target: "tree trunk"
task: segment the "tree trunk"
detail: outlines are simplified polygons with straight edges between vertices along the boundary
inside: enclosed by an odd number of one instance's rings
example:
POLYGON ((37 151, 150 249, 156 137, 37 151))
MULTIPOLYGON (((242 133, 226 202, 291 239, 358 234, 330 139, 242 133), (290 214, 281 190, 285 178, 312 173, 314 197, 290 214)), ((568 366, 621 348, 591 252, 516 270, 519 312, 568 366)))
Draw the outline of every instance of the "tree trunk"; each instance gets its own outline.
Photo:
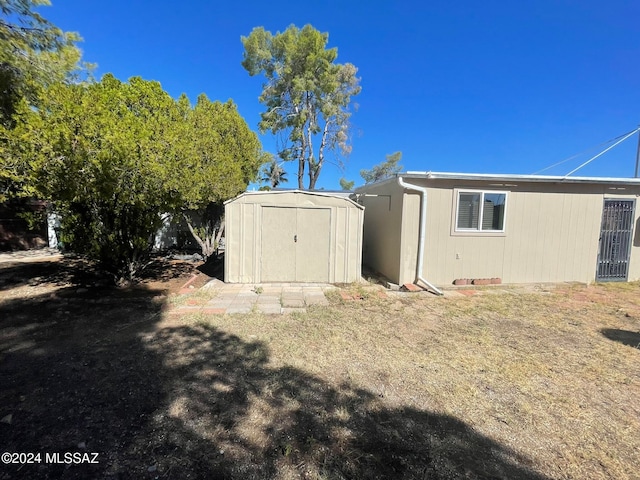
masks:
POLYGON ((313 189, 315 185, 314 179, 315 173, 315 166, 313 153, 312 140, 312 124, 310 121, 306 131, 307 136, 308 150, 307 160, 308 164, 309 188, 309 191, 313 189))
POLYGON ((323 130, 318 156, 318 161, 314 168, 312 174, 312 169, 310 165, 309 177, 310 177, 309 189, 314 189, 320 173, 324 160, 324 150, 326 146, 329 129, 329 123, 331 122, 326 122, 323 130))
POLYGON ((223 217, 221 221, 220 226, 216 235, 215 240, 215 244, 216 252, 218 251, 220 243, 220 241, 224 232, 225 226, 225 218, 223 217))
POLYGON ((303 131, 300 140, 301 145, 300 146, 300 150, 298 160, 299 165, 298 172, 298 188, 303 191, 304 188, 304 175, 306 159, 305 155, 307 147, 306 146, 306 139, 303 131))
POLYGON ((183 217, 192 235, 201 248, 201 252, 203 256, 205 261, 215 252, 215 239, 213 234, 209 234, 208 230, 205 230, 204 238, 200 237, 195 230, 188 216, 183 212, 183 217))

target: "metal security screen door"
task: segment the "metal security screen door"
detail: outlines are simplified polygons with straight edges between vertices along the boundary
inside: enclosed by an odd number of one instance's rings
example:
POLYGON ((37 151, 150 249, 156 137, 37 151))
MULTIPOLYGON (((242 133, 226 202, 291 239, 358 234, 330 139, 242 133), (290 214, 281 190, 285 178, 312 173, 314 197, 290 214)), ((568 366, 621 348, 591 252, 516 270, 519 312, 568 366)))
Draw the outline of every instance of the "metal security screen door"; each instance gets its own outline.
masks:
POLYGON ((596 277, 596 281, 627 281, 628 271, 633 228, 634 224, 634 200, 605 200, 604 204, 600 236, 596 277))

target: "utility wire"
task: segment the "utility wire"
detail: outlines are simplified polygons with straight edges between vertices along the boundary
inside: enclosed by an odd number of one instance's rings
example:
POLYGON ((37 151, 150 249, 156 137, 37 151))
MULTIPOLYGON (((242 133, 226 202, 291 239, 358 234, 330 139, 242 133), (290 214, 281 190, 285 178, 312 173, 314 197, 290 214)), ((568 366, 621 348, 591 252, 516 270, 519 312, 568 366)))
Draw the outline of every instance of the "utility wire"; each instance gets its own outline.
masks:
MULTIPOLYGON (((591 149, 596 147, 592 147, 584 151, 566 158, 566 159, 549 166, 537 171, 532 173, 532 175, 536 175, 553 168, 557 166, 561 165, 578 157, 579 157, 588 151, 593 150, 591 149)), ((601 145, 605 145, 609 142, 606 142, 603 144, 598 145, 598 147, 603 146, 601 145)))
MULTIPOLYGON (((637 132, 640 128, 635 130, 625 133, 607 141, 601 143, 595 146, 590 147, 561 161, 537 171, 531 174, 536 175, 572 160, 596 148, 600 148, 623 137, 627 138, 631 135, 637 132)), ((567 176, 572 173, 574 172, 570 172, 567 176)), ((582 168, 581 166, 577 169, 582 168)))
POLYGON ((593 157, 565 175, 564 178, 569 176, 585 166, 589 163, 605 153, 636 133, 640 131, 640 126, 634 130, 612 145, 598 154, 593 157))

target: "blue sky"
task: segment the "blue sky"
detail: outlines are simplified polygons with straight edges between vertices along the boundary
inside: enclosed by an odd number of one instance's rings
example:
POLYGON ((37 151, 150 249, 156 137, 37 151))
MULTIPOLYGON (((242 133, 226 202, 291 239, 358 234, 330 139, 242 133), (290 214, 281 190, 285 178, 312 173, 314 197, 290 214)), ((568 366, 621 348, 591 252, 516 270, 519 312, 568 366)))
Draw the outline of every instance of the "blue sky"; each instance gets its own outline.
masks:
MULTIPOLYGON (((249 76, 241 65, 243 49, 240 39, 258 25, 275 33, 293 24, 301 27, 308 23, 329 35, 329 47, 338 47, 338 63, 350 62, 357 66, 363 92, 354 99, 359 106, 353 117, 353 150, 343 171, 329 164, 323 171, 317 186, 337 190, 340 176, 362 183, 358 172, 384 160, 386 154, 402 150, 404 170, 531 174, 586 150, 584 154, 544 173, 562 176, 609 145, 604 143, 636 128, 640 123, 640 3, 636 0, 539 0, 520 2, 502 0, 416 1, 268 1, 128 1, 91 2, 84 0, 53 0, 53 6, 40 9, 43 15, 64 30, 78 31, 85 40, 81 45, 86 61, 98 63, 97 76, 110 72, 122 80, 137 76, 158 81, 173 97, 185 92, 193 102, 200 92, 215 100, 233 99, 249 125, 256 130, 262 108, 258 101, 263 79, 249 76)), ((576 175, 631 177, 634 171, 638 139, 636 135, 579 171, 576 175)), ((260 136, 266 151, 275 151, 275 139, 270 134, 260 136)), ((289 187, 295 187, 295 166, 289 165, 289 187)))

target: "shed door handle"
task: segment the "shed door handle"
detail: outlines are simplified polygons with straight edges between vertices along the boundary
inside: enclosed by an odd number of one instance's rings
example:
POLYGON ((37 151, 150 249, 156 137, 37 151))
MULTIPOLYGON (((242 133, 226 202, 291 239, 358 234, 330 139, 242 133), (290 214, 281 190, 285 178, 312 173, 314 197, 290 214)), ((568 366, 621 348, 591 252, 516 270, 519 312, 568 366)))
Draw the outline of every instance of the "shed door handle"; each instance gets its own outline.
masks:
POLYGON ((294 235, 294 242, 297 242, 297 235, 294 235))

